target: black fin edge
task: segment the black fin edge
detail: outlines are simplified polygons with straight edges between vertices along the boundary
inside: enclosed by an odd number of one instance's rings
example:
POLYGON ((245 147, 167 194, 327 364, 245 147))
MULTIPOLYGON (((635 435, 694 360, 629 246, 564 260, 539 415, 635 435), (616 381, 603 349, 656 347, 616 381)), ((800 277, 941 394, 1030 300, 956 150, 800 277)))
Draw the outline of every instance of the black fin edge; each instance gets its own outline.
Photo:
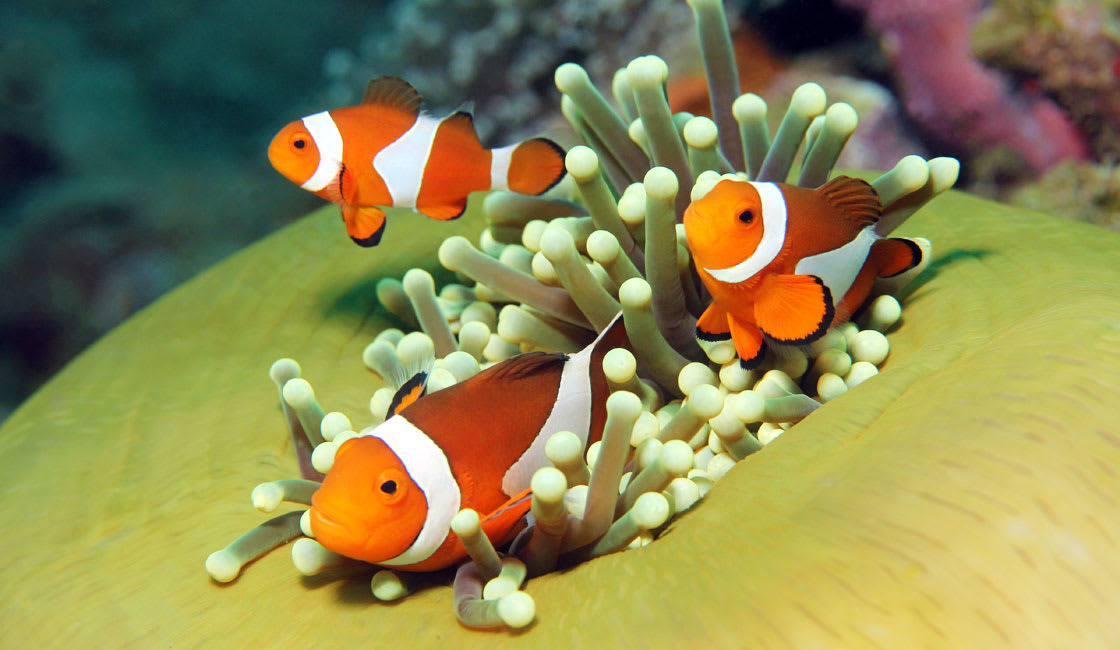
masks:
POLYGON ((773 336, 760 327, 764 337, 776 343, 787 345, 801 345, 810 343, 822 337, 828 330, 835 315, 835 309, 829 287, 824 283, 822 279, 814 275, 808 275, 820 285, 824 293, 824 300, 826 308, 821 320, 814 331, 805 337, 797 339, 785 339, 773 336))
POLYGON ((359 246, 367 248, 377 246, 381 240, 384 233, 387 222, 386 218, 377 230, 373 234, 366 238, 359 239, 351 236, 351 239, 359 246))
POLYGON ((707 342, 720 342, 730 340, 731 338, 730 332, 724 333, 723 334, 706 332, 699 327, 696 327, 695 331, 695 335, 697 339, 707 342))
POLYGON ((397 413, 404 398, 418 388, 422 390, 427 380, 428 376, 428 372, 420 372, 414 375, 401 386, 394 395, 386 413, 385 419, 388 419, 397 413))
POLYGON ((559 155, 562 162, 560 174, 556 178, 551 184, 536 194, 538 196, 543 194, 550 190, 562 181, 567 174, 566 166, 563 163, 567 153, 557 142, 545 137, 536 137, 522 142, 537 141, 542 142, 550 147, 559 155))
POLYGON ((887 278, 896 277, 914 268, 921 263, 923 257, 923 253, 920 246, 912 240, 907 238, 889 238, 889 240, 903 242, 910 249, 912 257, 911 263, 897 273, 880 277, 887 278))
POLYGON ((765 357, 767 349, 767 345, 764 339, 761 344, 758 352, 754 357, 747 359, 739 358, 739 364, 742 369, 747 370, 752 370, 760 366, 765 357))

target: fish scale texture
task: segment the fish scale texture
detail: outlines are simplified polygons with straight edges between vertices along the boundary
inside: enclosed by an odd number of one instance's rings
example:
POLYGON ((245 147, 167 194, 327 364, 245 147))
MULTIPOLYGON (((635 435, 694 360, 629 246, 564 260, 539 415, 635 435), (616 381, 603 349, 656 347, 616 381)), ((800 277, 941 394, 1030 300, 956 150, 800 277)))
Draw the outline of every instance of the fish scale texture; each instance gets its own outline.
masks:
POLYGON ((203 573, 204 557, 262 519, 246 498, 255 484, 297 473, 267 368, 277 356, 297 358, 325 408, 360 415, 378 382, 359 362, 362 348, 387 321, 371 290, 376 276, 398 276, 413 263, 433 264, 437 238, 478 230, 480 216, 392 231, 374 255, 338 237, 336 208, 324 209, 236 255, 146 309, 89 349, 12 415, 0 431, 0 471, 4 475, 0 624, 8 643, 52 647, 84 645, 91 639, 110 647, 375 647, 405 638, 411 647, 669 647, 1114 647, 1120 643, 1120 623, 1110 610, 1120 592, 1120 436, 1115 425, 1115 404, 1120 402, 1120 234, 950 193, 914 217, 899 234, 928 237, 934 244, 934 264, 903 296, 903 322, 891 335, 891 354, 882 373, 817 411, 771 445, 733 469, 702 502, 652 545, 533 580, 526 587, 537 603, 537 622, 518 635, 471 632, 454 622, 449 575, 434 576, 432 587, 389 607, 371 599, 367 574, 342 580, 299 577, 284 548, 252 564, 232 586, 216 586, 203 573))

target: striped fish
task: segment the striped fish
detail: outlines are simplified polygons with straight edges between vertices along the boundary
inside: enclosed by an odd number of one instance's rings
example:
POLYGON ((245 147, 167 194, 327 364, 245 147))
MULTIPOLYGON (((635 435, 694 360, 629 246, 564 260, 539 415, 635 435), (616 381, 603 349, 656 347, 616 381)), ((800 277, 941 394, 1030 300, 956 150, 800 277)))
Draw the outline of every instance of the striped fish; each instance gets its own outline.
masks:
POLYGON ((868 182, 842 175, 815 189, 776 183, 722 180, 705 196, 692 202, 683 216, 684 230, 700 277, 714 299, 697 321, 697 337, 710 341, 732 339, 742 366, 752 369, 762 362, 769 341, 790 345, 806 344, 822 337, 829 328, 850 318, 868 299, 876 278, 896 276, 918 265, 926 254, 918 240, 879 237, 874 229, 882 210, 878 194, 868 182))
POLYGON ((470 112, 460 111, 440 119, 422 113, 420 93, 402 79, 385 76, 371 81, 360 105, 316 113, 286 126, 271 140, 268 159, 278 172, 310 192, 339 205, 350 237, 361 246, 377 246, 385 229, 385 206, 411 208, 438 221, 455 219, 465 211, 468 194, 481 190, 505 190, 538 195, 556 184, 564 175, 564 151, 550 139, 534 138, 515 145, 488 150, 479 141, 470 112))
POLYGON ((460 383, 421 397, 424 377, 417 374, 399 389, 384 423, 341 445, 321 487, 313 496, 309 518, 316 540, 328 549, 351 558, 408 571, 430 571, 452 566, 466 557, 466 551, 450 529, 452 518, 464 507, 479 512, 483 531, 496 546, 509 541, 520 529, 531 504, 530 481, 537 469, 550 465, 544 451, 547 440, 558 431, 572 431, 587 445, 600 439, 606 418, 605 404, 610 391, 601 367, 605 353, 629 342, 620 316, 591 344, 576 354, 526 353, 505 360, 460 383))

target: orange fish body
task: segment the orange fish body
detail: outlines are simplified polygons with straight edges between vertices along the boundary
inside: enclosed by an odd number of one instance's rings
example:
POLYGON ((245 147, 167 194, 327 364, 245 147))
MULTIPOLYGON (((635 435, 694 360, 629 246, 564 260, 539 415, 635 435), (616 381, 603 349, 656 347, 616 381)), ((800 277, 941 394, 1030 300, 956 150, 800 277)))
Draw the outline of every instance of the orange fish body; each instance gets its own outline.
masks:
MULTIPOLYGON (((523 518, 531 506, 529 484, 534 471, 549 464, 544 449, 549 436, 559 431, 573 431, 588 444, 601 438, 609 389, 602 371, 602 358, 610 348, 625 344, 624 330, 620 319, 583 351, 571 355, 530 353, 510 358, 464 381, 407 403, 380 425, 342 444, 320 489, 314 494, 310 517, 312 532, 324 547, 351 558, 406 571, 432 571, 454 565, 466 557, 465 549, 449 529, 452 518, 463 508, 475 509, 482 519, 482 529, 496 546, 508 542, 523 526, 523 518)), ((419 395, 416 378, 397 393, 419 395)))
POLYGON ((480 142, 469 113, 461 111, 440 119, 422 113, 420 94, 406 82, 396 77, 381 77, 371 82, 361 105, 321 112, 288 124, 274 137, 269 148, 269 161, 285 177, 322 198, 339 204, 350 237, 361 246, 374 246, 380 241, 385 225, 384 206, 411 208, 434 219, 449 220, 462 215, 469 194, 480 190, 499 189, 539 195, 557 183, 564 175, 564 150, 550 140, 539 138, 488 151, 480 142))
POLYGON ((697 323, 697 337, 707 340, 733 340, 741 363, 748 368, 758 366, 764 355, 767 341, 794 345, 808 343, 822 336, 833 325, 844 321, 866 301, 876 278, 894 276, 918 265, 923 254, 918 244, 908 239, 880 237, 873 231, 883 208, 873 187, 862 180, 839 176, 817 190, 784 184, 727 180, 720 181, 708 194, 690 204, 684 215, 685 232, 700 277, 714 299, 697 323))

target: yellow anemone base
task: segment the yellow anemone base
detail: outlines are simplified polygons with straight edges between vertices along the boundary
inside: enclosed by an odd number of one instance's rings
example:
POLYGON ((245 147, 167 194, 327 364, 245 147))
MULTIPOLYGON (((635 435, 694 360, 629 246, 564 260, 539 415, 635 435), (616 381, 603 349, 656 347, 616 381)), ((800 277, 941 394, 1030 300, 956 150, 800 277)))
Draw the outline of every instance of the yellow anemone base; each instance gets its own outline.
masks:
POLYGON ((267 517, 251 509, 248 493, 257 483, 297 475, 267 367, 281 355, 298 359, 325 407, 359 417, 378 382, 360 363, 360 352, 389 319, 374 301, 373 282, 417 263, 434 265, 435 239, 479 229, 476 213, 452 225, 392 214, 385 243, 364 251, 348 242, 334 209, 323 210, 218 265, 133 318, 87 351, 17 411, 0 430, 0 467, 4 488, 0 621, 5 643, 38 646, 227 647, 597 647, 1114 647, 1120 643, 1120 426, 1120 235, 950 192, 912 219, 904 230, 933 240, 937 262, 904 296, 904 320, 890 336, 893 350, 881 374, 828 405, 730 472, 702 504, 647 548, 603 558, 534 580, 526 587, 537 603, 537 622, 520 634, 471 632, 455 623, 450 586, 434 586, 394 604, 377 603, 369 593, 368 573, 339 579, 301 578, 282 549, 249 566, 235 583, 217 586, 203 571, 204 558, 267 517))

